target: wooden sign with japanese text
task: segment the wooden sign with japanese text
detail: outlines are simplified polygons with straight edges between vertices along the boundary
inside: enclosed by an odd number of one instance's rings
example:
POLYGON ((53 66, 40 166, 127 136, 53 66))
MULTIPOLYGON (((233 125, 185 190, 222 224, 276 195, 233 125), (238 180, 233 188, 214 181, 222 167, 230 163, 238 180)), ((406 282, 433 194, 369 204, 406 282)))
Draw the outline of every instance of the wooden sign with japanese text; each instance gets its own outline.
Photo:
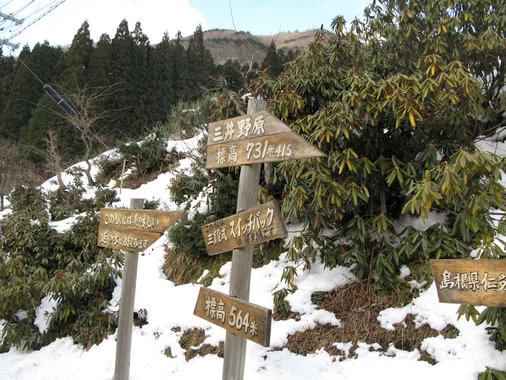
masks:
POLYGON ((126 250, 129 251, 143 251, 150 246, 160 238, 161 234, 157 233, 141 231, 124 230, 120 230, 107 227, 99 227, 97 245, 101 247, 126 250))
POLYGON ((272 312, 271 310, 227 295, 201 286, 194 312, 195 315, 217 325, 235 334, 259 344, 263 346, 268 347, 270 343, 272 312))
POLYGON ((272 162, 326 156, 322 152, 292 130, 280 120, 266 111, 262 111, 209 124, 209 130, 207 148, 207 159, 206 168, 216 168, 268 162, 272 162))
POLYGON ((502 307, 506 307, 506 260, 464 260, 451 259, 447 260, 431 260, 431 264, 440 302, 502 307))
POLYGON ((287 233, 286 228, 279 209, 275 202, 272 201, 267 203, 206 225, 202 229, 208 254, 213 255, 256 244, 279 238, 285 237, 287 233))
POLYGON ((139 210, 132 209, 102 209, 100 220, 97 245, 102 247, 127 250, 128 251, 143 251, 151 245, 171 226, 181 217, 182 211, 139 210))

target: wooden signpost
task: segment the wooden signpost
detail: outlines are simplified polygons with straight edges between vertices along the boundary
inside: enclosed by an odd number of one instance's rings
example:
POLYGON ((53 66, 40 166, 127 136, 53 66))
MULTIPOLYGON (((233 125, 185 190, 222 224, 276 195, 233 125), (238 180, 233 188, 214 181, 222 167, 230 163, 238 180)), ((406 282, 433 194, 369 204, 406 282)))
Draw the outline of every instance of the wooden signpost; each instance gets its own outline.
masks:
POLYGON ((292 130, 279 119, 265 111, 261 111, 250 114, 209 124, 209 129, 207 151, 207 168, 216 168, 241 165, 299 159, 325 156, 322 152, 292 130))
POLYGON ((126 209, 102 209, 98 233, 98 246, 125 250, 137 252, 144 250, 154 243, 161 235, 181 217, 182 211, 138 210, 126 209))
POLYGON ((202 287, 200 290, 196 305, 194 310, 194 314, 227 330, 235 334, 264 346, 268 347, 270 343, 270 333, 272 313, 271 310, 227 295, 213 290, 202 287))
POLYGON ((100 220, 97 245, 102 247, 126 250, 123 271, 116 351, 114 380, 128 380, 129 376, 132 327, 138 260, 138 252, 146 249, 156 241, 171 226, 181 217, 182 211, 176 211, 142 210, 144 199, 131 199, 130 209, 102 209, 100 220))
POLYGON ((431 264, 440 302, 445 303, 453 303, 502 307, 506 307, 506 260, 464 260, 451 259, 447 260, 431 260, 431 264))
POLYGON ((268 203, 257 207, 261 165, 263 163, 325 156, 322 152, 304 139, 275 117, 266 111, 266 102, 261 99, 250 99, 248 105, 248 114, 246 115, 209 124, 206 167, 210 169, 241 165, 236 215, 221 220, 203 227, 208 254, 213 255, 233 249, 229 296, 202 288, 195 309, 195 314, 227 329, 222 379, 227 380, 243 380, 247 339, 269 346, 271 311, 249 303, 249 295, 252 263, 253 245, 286 235, 286 230, 278 209, 274 203, 268 203), (247 326, 243 320, 248 315, 247 326))
POLYGON ((286 237, 286 228, 279 209, 273 201, 223 219, 204 226, 202 229, 208 254, 213 255, 256 244, 279 238, 286 237))

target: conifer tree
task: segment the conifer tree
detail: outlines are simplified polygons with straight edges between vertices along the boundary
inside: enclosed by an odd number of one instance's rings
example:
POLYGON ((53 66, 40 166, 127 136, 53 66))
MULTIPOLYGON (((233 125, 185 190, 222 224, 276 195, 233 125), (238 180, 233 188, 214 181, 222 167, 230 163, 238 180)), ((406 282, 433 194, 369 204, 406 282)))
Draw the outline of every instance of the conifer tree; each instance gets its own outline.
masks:
POLYGON ((278 52, 274 41, 271 42, 268 48, 266 56, 263 61, 261 65, 261 69, 263 70, 267 69, 269 74, 274 77, 277 77, 281 72, 283 68, 283 59, 278 52))
POLYGON ((112 85, 112 45, 111 40, 108 34, 102 34, 91 54, 88 75, 88 85, 91 87, 106 87, 112 85))
POLYGON ((9 89, 12 82, 12 75, 14 71, 14 67, 15 61, 14 57, 6 57, 2 56, 2 50, 0 46, 0 114, 2 114, 3 109, 5 105, 10 91, 9 89))
MULTIPOLYGON (((120 85, 113 82, 112 71, 113 71, 112 64, 112 43, 108 34, 102 34, 94 49, 90 58, 90 63, 88 71, 88 80, 87 84, 89 88, 104 88, 119 89, 120 85)), ((110 111, 109 117, 97 121, 96 126, 97 130, 102 131, 103 134, 109 137, 111 143, 114 143, 116 138, 113 132, 114 124, 112 121, 116 118, 117 113, 114 107, 116 92, 112 90, 109 95, 101 97, 97 102, 97 106, 104 110, 110 111)))
MULTIPOLYGON (((64 122, 66 115, 48 96, 42 96, 39 100, 31 118, 28 124, 22 130, 22 140, 39 149, 39 152, 26 151, 26 158, 36 162, 43 161, 45 154, 45 139, 49 130, 56 130, 59 143, 60 154, 67 159, 74 159, 82 153, 83 145, 73 127, 64 122)), ((86 84, 87 72, 93 47, 93 42, 90 37, 89 26, 86 20, 78 30, 67 52, 61 55, 57 64, 57 77, 52 84, 64 97, 65 92, 70 92, 86 84)))
POLYGON ((123 20, 119 25, 111 44, 112 50, 112 83, 119 85, 119 90, 112 99, 112 107, 115 111, 116 115, 115 119, 111 122, 111 131, 115 134, 116 138, 126 138, 130 136, 132 132, 130 128, 133 117, 133 106, 137 100, 135 97, 135 82, 134 80, 135 74, 138 70, 133 64, 137 46, 130 32, 127 21, 123 20))
POLYGON ((229 59, 225 63, 221 69, 223 78, 226 82, 226 84, 230 90, 235 91, 233 92, 239 93, 241 89, 245 88, 245 80, 243 70, 237 60, 233 61, 229 59))
POLYGON ((148 101, 148 88, 147 86, 148 74, 147 70, 148 66, 148 57, 152 49, 149 43, 148 37, 143 33, 140 22, 137 22, 132 33, 132 37, 135 44, 136 48, 132 57, 132 66, 135 71, 133 74, 131 87, 134 98, 136 99, 133 105, 132 119, 130 124, 131 136, 140 136, 144 130, 149 127, 151 118, 149 114, 148 101))
POLYGON ((171 44, 171 54, 172 60, 171 64, 173 81, 173 88, 174 98, 176 101, 181 100, 188 100, 191 98, 189 65, 187 53, 183 45, 183 39, 181 33, 179 31, 173 44, 171 44))
POLYGON ((210 83, 211 76, 215 74, 216 70, 213 57, 204 45, 203 33, 201 25, 198 25, 193 35, 190 39, 187 51, 189 71, 191 74, 190 78, 191 94, 192 98, 195 99, 199 97, 203 93, 203 88, 207 88, 210 83))
POLYGON ((164 33, 162 41, 153 48, 149 56, 148 69, 148 83, 149 93, 148 104, 150 116, 152 121, 159 121, 163 123, 166 121, 169 110, 174 101, 172 62, 173 58, 171 55, 172 49, 168 33, 164 33))
POLYGON ((61 49, 52 47, 47 42, 43 44, 36 44, 32 52, 27 46, 23 48, 15 65, 11 83, 10 90, 0 117, 0 132, 1 136, 7 139, 16 140, 20 138, 22 128, 26 128, 31 117, 33 110, 43 93, 42 85, 27 69, 21 62, 22 61, 45 83, 51 82, 54 74, 56 63, 62 53, 61 49))
POLYGON ((74 86, 83 86, 87 81, 88 69, 93 51, 93 41, 90 36, 89 25, 87 21, 85 21, 78 30, 73 40, 69 49, 62 57, 61 61, 62 71, 58 78, 58 84, 70 90, 74 86))

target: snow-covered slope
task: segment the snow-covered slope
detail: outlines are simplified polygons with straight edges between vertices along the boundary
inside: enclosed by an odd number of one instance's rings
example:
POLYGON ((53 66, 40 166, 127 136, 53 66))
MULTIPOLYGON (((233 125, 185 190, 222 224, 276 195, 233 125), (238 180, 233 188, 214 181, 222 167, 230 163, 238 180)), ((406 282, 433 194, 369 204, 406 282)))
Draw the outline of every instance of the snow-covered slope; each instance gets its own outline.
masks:
MULTIPOLYGON (((457 320, 458 305, 439 304, 434 284, 404 308, 384 310, 379 317, 381 325, 387 329, 402 321, 407 314, 412 314, 416 324, 429 324, 433 329, 441 330, 451 323, 461 332, 455 339, 446 339, 441 336, 425 339, 422 346, 438 363, 433 365, 421 360, 421 353, 417 350, 410 352, 391 347, 386 353, 378 351, 375 344, 361 343, 355 358, 341 358, 330 355, 324 350, 305 356, 297 355, 281 348, 289 335, 313 327, 317 324, 332 324, 337 330, 340 325, 339 315, 318 309, 311 303, 311 294, 316 291, 327 291, 354 281, 354 277, 348 268, 338 267, 331 270, 316 264, 296 279, 297 291, 287 297, 293 311, 300 313, 300 320, 272 321, 271 347, 266 348, 249 342, 246 359, 245 378, 249 380, 370 379, 446 379, 471 380, 488 367, 506 370, 506 352, 498 352, 489 340, 484 326, 477 326, 463 318, 457 320)), ((187 361, 179 341, 184 330, 192 328, 205 329, 207 344, 216 345, 225 338, 225 330, 194 316, 193 312, 200 285, 192 284, 177 286, 167 280, 161 269, 164 259, 164 245, 168 242, 166 234, 140 255, 135 303, 135 310, 143 309, 147 311, 147 325, 133 328, 130 376, 131 380, 158 379, 221 379, 223 360, 212 354, 187 361), (170 347, 173 358, 167 357, 163 352, 170 347)), ((59 339, 40 351, 24 352, 15 349, 0 355, 0 379, 30 380, 113 379, 116 335, 112 335, 100 344, 87 351, 72 342, 71 338, 59 339)), ((262 267, 252 271, 250 302, 273 309, 273 292, 284 286, 280 281, 283 267, 290 262, 285 256, 262 267)), ((117 206, 128 206, 130 198, 160 199, 162 208, 173 211, 178 207, 171 202, 167 187, 175 173, 166 173, 135 190, 123 189, 117 206)), ((227 294, 231 267, 230 262, 221 267, 221 278, 215 279, 210 288, 227 294)), ((198 137, 191 140, 175 143, 170 147, 181 151, 196 148, 198 137)), ((51 311, 51 302, 41 304, 39 327, 44 328, 45 311, 51 311)), ((122 282, 119 280, 109 308, 117 308, 122 282)), ((350 346, 349 342, 335 342, 336 347, 345 352, 350 346)), ((190 160, 181 160, 178 170, 189 170, 190 160)), ((58 223, 58 229, 65 229, 72 223, 71 219, 58 223)), ((49 190, 54 186, 49 180, 42 188, 49 190)), ((289 239, 298 229, 289 227, 289 239)), ((93 189, 89 187, 89 195, 93 196, 93 189)))

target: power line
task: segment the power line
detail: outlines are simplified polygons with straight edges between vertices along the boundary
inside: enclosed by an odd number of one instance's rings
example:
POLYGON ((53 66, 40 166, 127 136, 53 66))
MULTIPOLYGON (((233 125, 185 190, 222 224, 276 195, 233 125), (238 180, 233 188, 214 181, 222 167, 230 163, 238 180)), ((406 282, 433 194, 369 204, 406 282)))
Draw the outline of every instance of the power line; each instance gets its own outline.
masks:
POLYGON ((21 62, 24 67, 37 79, 43 86, 45 85, 43 81, 22 61, 19 57, 17 59, 21 62))
POLYGON ((0 13, 0 25, 3 25, 7 23, 11 24, 9 29, 7 26, 0 28, 0 32, 1 32, 7 29, 10 34, 8 37, 0 38, 0 46, 5 45, 15 49, 20 45, 10 42, 11 40, 39 21, 67 0, 51 0, 48 2, 37 8, 23 18, 15 17, 35 2, 35 0, 30 0, 30 1, 14 12, 9 14, 5 13, 0 13), (24 22, 31 19, 33 16, 35 18, 24 25, 24 22))
POLYGON ((63 99, 57 91, 52 88, 49 84, 45 84, 18 56, 18 59, 29 72, 42 84, 44 92, 66 113, 70 117, 76 117, 77 113, 72 106, 69 105, 68 102, 63 99))

